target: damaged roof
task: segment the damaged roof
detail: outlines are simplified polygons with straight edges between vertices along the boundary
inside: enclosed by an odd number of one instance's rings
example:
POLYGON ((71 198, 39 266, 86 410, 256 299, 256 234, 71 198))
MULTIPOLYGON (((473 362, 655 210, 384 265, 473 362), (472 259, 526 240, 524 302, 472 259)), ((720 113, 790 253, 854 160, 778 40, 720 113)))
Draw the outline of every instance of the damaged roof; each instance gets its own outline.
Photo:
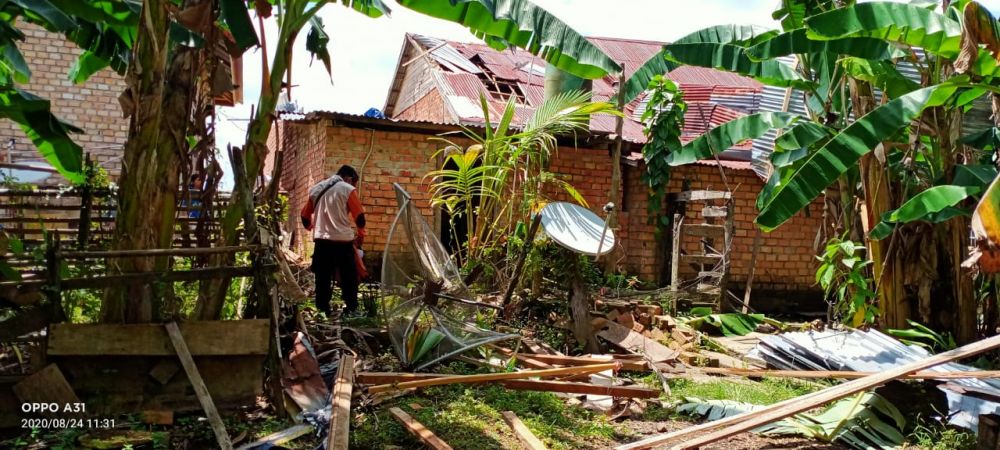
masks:
MULTIPOLYGON (((424 57, 434 63, 433 81, 455 123, 466 125, 482 124, 485 120, 480 103, 480 95, 486 95, 490 115, 502 113, 508 98, 514 97, 516 102, 515 123, 523 123, 543 101, 546 62, 522 49, 512 48, 499 52, 484 44, 449 41, 422 35, 408 34, 384 111, 390 117, 396 117, 406 112, 408 117, 422 120, 413 103, 398 105, 408 66, 424 57)), ((708 68, 684 66, 666 75, 681 86, 688 104, 682 141, 690 141, 710 128, 747 114, 756 112, 763 85, 749 78, 708 68)), ((663 42, 608 38, 587 38, 622 66, 627 77, 661 50, 663 42)), ((622 135, 625 141, 641 144, 647 142, 640 119, 645 107, 645 95, 626 106, 627 119, 624 124, 622 135)), ((618 80, 616 75, 593 80, 594 100, 610 100, 616 94, 618 80)), ((614 116, 598 115, 592 118, 590 127, 593 133, 614 135, 616 127, 614 116)), ((750 152, 750 142, 736 146, 732 150, 750 152)))

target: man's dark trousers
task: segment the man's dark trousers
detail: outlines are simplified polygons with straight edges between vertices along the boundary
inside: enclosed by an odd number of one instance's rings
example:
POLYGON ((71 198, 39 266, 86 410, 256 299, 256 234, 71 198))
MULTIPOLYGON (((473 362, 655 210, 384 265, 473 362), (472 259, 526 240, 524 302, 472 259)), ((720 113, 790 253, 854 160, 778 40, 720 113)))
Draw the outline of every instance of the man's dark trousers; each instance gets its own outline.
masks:
POLYGON ((316 239, 312 259, 312 266, 316 281, 316 305, 320 310, 329 315, 331 313, 330 300, 332 296, 332 283, 334 274, 338 272, 340 285, 347 312, 356 311, 358 306, 358 274, 355 259, 355 250, 352 242, 348 241, 344 242, 316 239))

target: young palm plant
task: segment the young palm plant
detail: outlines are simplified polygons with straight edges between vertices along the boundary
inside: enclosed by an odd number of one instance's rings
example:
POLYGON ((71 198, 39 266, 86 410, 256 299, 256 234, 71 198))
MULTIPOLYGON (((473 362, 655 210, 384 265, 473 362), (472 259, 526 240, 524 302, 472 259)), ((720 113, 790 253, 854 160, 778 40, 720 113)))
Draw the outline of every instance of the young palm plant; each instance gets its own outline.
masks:
POLYGON ((506 238, 518 223, 528 223, 532 212, 549 200, 551 195, 561 190, 583 206, 587 202, 572 185, 548 170, 552 156, 558 151, 559 139, 589 131, 589 117, 594 114, 619 114, 609 102, 590 102, 590 93, 571 90, 544 101, 518 131, 514 127, 515 102, 508 102, 496 122, 491 120, 487 99, 480 97, 486 125, 481 134, 469 128, 463 128, 463 136, 473 143, 467 147, 443 138, 445 166, 426 175, 432 179, 432 204, 446 209, 454 220, 465 220, 468 232, 468 241, 461 257, 464 262, 479 260, 484 252, 506 238))

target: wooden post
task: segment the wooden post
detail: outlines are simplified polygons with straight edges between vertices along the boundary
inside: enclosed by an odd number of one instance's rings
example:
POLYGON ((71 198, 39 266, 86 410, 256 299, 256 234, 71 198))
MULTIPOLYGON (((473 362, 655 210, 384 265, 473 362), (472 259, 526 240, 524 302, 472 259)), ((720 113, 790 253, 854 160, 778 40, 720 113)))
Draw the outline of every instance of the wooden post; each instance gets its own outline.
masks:
POLYGON ((171 322, 164 325, 177 355, 192 385, 213 430, 221 450, 232 450, 233 446, 220 416, 208 390, 200 374, 176 322, 171 322))
POLYGON ((326 450, 347 450, 349 446, 350 413, 354 379, 354 356, 346 354, 341 357, 331 397, 331 416, 326 450))
POLYGON ((976 450, 1000 450, 1000 416, 993 414, 983 414, 979 416, 977 443, 976 450))
POLYGON ((90 153, 87 153, 85 161, 85 168, 86 178, 81 191, 81 206, 80 211, 77 241, 77 246, 80 251, 85 250, 90 236, 91 218, 91 214, 93 198, 93 163, 91 159, 90 153))
POLYGON ((570 260, 569 268, 570 286, 569 293, 570 299, 570 310, 574 337, 580 345, 583 345, 586 353, 602 353, 601 347, 594 333, 590 312, 593 306, 593 302, 587 291, 586 283, 583 278, 578 255, 569 251, 563 250, 564 255, 570 260))
POLYGON ((528 428, 513 411, 506 411, 501 414, 505 421, 510 427, 524 447, 529 450, 546 450, 547 448, 528 428))
POLYGON ((532 244, 540 224, 541 214, 539 213, 534 216, 526 234, 526 239, 516 262, 510 279, 504 293, 502 305, 506 306, 510 302, 514 290, 520 278, 526 258, 531 249, 532 244))
POLYGON ((671 297, 671 314, 677 314, 677 297, 679 290, 680 279, 679 274, 680 256, 682 240, 681 237, 681 229, 683 221, 683 215, 675 213, 673 217, 671 257, 671 280, 670 287, 673 294, 671 297))
POLYGON ((435 434, 398 407, 394 407, 389 410, 391 414, 399 423, 403 425, 406 430, 413 435, 429 448, 435 450, 452 450, 452 447, 435 435, 435 434))
POLYGON ((44 291, 48 301, 52 319, 55 322, 61 322, 66 320, 66 316, 61 299, 61 293, 62 287, 60 271, 60 255, 59 251, 60 243, 60 239, 58 231, 46 236, 46 247, 45 251, 46 271, 46 285, 44 291))
POLYGON ((754 277, 756 261, 758 255, 762 237, 760 229, 756 229, 753 244, 752 254, 750 262, 748 277, 746 283, 742 308, 741 312, 746 315, 749 311, 749 307, 752 285, 752 281, 754 277))

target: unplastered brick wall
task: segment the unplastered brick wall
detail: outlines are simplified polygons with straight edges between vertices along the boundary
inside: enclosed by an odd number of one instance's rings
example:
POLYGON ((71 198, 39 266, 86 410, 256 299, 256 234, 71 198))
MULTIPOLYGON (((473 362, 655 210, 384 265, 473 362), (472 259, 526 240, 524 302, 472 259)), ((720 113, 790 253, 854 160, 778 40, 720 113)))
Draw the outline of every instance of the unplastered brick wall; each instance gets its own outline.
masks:
MULTIPOLYGON (((360 125, 335 123, 325 119, 312 122, 279 122, 285 152, 282 186, 289 194, 290 217, 288 229, 295 229, 294 250, 304 257, 311 255, 311 238, 300 225, 297 212, 305 205, 308 188, 333 173, 343 164, 350 164, 362 172, 361 198, 367 212, 368 234, 365 248, 370 270, 377 268, 393 220, 398 210, 392 183, 399 183, 409 192, 418 208, 435 233, 440 231, 440 217, 430 205, 430 180, 424 175, 440 166, 435 154, 442 143, 433 141, 434 132, 371 130, 360 125)), ((775 231, 764 235, 756 266, 753 289, 802 292, 814 289, 815 257, 813 243, 821 218, 821 205, 817 202, 809 207, 809 215, 801 213, 775 231)), ((648 222, 646 208, 648 190, 641 178, 644 166, 623 168, 623 197, 618 212, 619 228, 616 233, 622 250, 617 256, 626 270, 645 280, 656 280, 664 263, 658 251, 654 225, 648 222)), ((578 189, 593 210, 603 217, 602 206, 607 202, 610 185, 609 155, 606 149, 561 147, 552 160, 550 169, 578 189)), ((763 183, 751 170, 726 170, 728 181, 735 191, 735 230, 731 286, 743 286, 749 271, 754 229, 755 199, 763 183)), ((689 180, 692 189, 725 189, 717 167, 693 164, 673 169, 669 192, 681 192, 683 180, 689 180)), ((555 200, 569 200, 568 194, 559 191, 549 193, 555 200)), ((693 219, 700 211, 700 206, 687 211, 693 219)), ((685 243, 694 252, 696 243, 693 239, 685 243)), ((464 146, 470 143, 457 138, 456 143, 464 146)), ((668 233, 658 239, 669 239, 668 233)))
MULTIPOLYGON (((17 44, 32 71, 31 83, 20 87, 30 92, 49 99, 57 117, 84 130, 85 134, 73 135, 73 139, 116 179, 120 173, 121 158, 128 131, 128 120, 123 118, 117 99, 124 88, 124 80, 108 68, 93 75, 86 83, 75 85, 69 80, 67 73, 81 52, 75 45, 60 35, 48 32, 34 25, 19 22, 18 27, 26 34, 26 40, 17 44)), ((0 161, 14 161, 40 158, 37 150, 18 125, 8 120, 0 121, 0 161), (8 154, 7 147, 12 138, 14 142, 12 154, 8 154)))
MULTIPOLYGON (((754 273, 753 288, 775 292, 806 292, 815 290, 815 272, 818 266, 815 245, 816 234, 822 223, 822 203, 818 200, 777 229, 769 233, 763 233, 754 273)), ((654 225, 649 224, 645 206, 647 191, 641 180, 641 172, 646 169, 641 166, 626 170, 626 197, 627 217, 623 224, 628 256, 626 267, 643 278, 654 279, 659 276, 664 257, 657 253, 657 242, 654 232, 654 225)), ((755 229, 753 222, 756 216, 756 198, 764 183, 752 170, 725 169, 728 184, 734 191, 734 235, 731 256, 732 264, 729 287, 739 292, 745 284, 750 270, 755 229)), ((672 169, 669 192, 680 192, 686 180, 692 190, 725 190, 725 184, 717 166, 712 165, 692 164, 672 169)), ((687 208, 685 220, 689 223, 702 223, 701 212, 704 202, 694 202, 687 208)), ((689 253, 701 253, 699 238, 686 237, 681 246, 689 253)), ((685 265, 680 270, 682 278, 695 276, 694 270, 685 265)), ((662 239, 671 239, 668 231, 663 233, 662 239)))

